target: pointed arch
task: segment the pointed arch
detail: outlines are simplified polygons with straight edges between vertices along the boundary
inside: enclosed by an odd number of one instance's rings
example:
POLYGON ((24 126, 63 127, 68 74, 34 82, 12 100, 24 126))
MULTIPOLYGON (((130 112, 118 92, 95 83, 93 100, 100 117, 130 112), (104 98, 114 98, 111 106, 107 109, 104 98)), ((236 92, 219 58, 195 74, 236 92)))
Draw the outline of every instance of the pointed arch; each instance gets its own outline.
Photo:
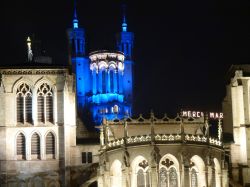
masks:
POLYGON ((214 164, 215 176, 215 183, 216 185, 214 186, 219 187, 221 187, 221 166, 217 158, 214 158, 213 160, 214 164))
POLYGON ((32 93, 31 86, 26 83, 22 82, 20 82, 16 88, 16 119, 17 123, 21 123, 23 124, 27 123, 31 124, 32 122, 32 93))
POLYGON ((45 83, 42 83, 38 88, 36 92, 37 96, 37 121, 41 123, 41 122, 44 123, 48 122, 52 123, 54 122, 54 118, 53 113, 54 113, 53 108, 54 103, 53 100, 54 92, 52 88, 49 84, 45 83))
POLYGON ((119 160, 115 160, 112 164, 110 168, 110 177, 111 175, 110 187, 122 187, 122 164, 119 160))
POLYGON ((55 159, 56 149, 56 139, 54 133, 52 133, 51 131, 47 133, 46 136, 45 140, 46 142, 46 158, 49 159, 55 159))
POLYGON ((17 159, 20 160, 26 159, 26 138, 24 134, 25 133, 19 132, 16 137, 16 151, 17 159))
POLYGON ((42 158, 40 157, 41 149, 40 151, 41 147, 41 139, 40 135, 36 132, 34 132, 31 137, 31 158, 34 159, 38 159, 42 158))
POLYGON ((138 155, 138 156, 134 158, 131 164, 132 170, 132 187, 136 187, 134 186, 141 187, 149 187, 150 185, 149 167, 148 162, 146 158, 140 155, 138 155))
POLYGON ((180 177, 179 166, 179 162, 177 158, 174 155, 170 154, 166 154, 160 159, 159 166, 159 181, 160 187, 179 187, 180 185, 180 177))
POLYGON ((195 169, 197 174, 198 186, 206 186, 206 182, 207 178, 206 180, 205 169, 205 164, 203 160, 200 156, 196 155, 194 155, 190 160, 193 165, 194 166, 190 169, 195 169))

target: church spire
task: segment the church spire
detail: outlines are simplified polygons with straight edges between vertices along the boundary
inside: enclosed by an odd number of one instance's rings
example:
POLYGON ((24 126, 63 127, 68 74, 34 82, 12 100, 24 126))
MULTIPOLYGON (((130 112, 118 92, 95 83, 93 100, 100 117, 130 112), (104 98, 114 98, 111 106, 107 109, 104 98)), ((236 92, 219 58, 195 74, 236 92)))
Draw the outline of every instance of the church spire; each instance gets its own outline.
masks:
POLYGON ((77 15, 76 4, 76 0, 74 2, 74 11, 73 24, 73 29, 79 28, 78 27, 78 22, 77 15))
POLYGON ((122 6, 123 12, 123 16, 122 20, 123 18, 122 23, 122 32, 127 32, 127 28, 126 17, 126 5, 124 4, 122 6))

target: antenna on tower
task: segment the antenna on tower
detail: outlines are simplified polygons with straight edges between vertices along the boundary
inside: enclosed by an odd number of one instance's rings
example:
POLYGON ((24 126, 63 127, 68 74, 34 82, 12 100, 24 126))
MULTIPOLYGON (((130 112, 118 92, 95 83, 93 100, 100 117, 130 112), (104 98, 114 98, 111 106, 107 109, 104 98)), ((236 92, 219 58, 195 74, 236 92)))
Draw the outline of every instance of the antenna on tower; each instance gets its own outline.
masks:
POLYGON ((123 32, 127 32, 127 28, 126 17, 126 4, 122 4, 122 15, 123 13, 122 22, 122 30, 123 32))
POLYGON ((73 24, 73 29, 79 28, 78 27, 78 22, 77 15, 77 11, 76 6, 77 8, 76 1, 77 0, 74 0, 74 11, 73 24))

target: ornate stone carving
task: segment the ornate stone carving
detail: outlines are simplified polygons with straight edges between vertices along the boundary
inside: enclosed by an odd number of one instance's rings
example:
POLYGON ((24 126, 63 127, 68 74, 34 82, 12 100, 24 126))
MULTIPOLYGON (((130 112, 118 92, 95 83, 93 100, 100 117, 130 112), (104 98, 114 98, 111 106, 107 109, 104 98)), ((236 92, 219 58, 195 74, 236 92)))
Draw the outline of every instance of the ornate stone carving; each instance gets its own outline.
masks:
POLYGON ((165 160, 160 163, 168 168, 173 165, 174 165, 174 162, 170 160, 168 158, 166 159, 165 160))
POLYGON ((148 167, 148 162, 145 160, 143 160, 143 161, 138 164, 138 165, 144 169, 147 167, 148 167))

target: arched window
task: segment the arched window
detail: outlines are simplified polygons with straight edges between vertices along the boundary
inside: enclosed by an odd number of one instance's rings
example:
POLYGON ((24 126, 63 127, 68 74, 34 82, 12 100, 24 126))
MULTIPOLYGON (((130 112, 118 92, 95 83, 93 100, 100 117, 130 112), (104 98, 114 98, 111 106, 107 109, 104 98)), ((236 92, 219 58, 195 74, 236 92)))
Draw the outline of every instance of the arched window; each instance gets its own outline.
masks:
POLYGON ((114 70, 110 70, 110 92, 113 93, 114 91, 114 70))
POLYGON ((17 122, 20 123, 32 123, 32 93, 30 88, 27 84, 23 83, 18 88, 16 94, 16 100, 17 118, 17 122))
POLYGON ((191 187, 198 187, 198 183, 197 172, 193 167, 191 170, 191 187))
POLYGON ((26 149, 25 142, 25 135, 24 137, 23 133, 21 133, 17 136, 16 143, 16 149, 17 159, 24 159, 26 158, 26 154, 25 147, 26 149))
POLYGON ((172 166, 169 170, 169 187, 178 187, 178 176, 175 168, 173 167, 172 166))
POLYGON ((102 93, 106 93, 106 71, 104 68, 101 72, 102 80, 102 93))
POLYGON ((139 169, 137 173, 137 186, 140 187, 145 187, 145 184, 144 173, 143 169, 139 169))
POLYGON ((34 133, 31 138, 31 153, 32 159, 40 159, 40 138, 38 134, 36 133, 34 133))
POLYGON ((47 134, 46 139, 46 158, 55 158, 55 138, 53 134, 53 132, 52 134, 51 132, 47 134))
POLYGON ((150 187, 149 175, 148 170, 148 162, 145 160, 144 160, 138 164, 139 168, 137 172, 137 187, 150 187))
POLYGON ((44 83, 39 87, 39 88, 37 92, 37 102, 38 122, 40 122, 44 123, 49 122, 53 123, 53 92, 51 88, 48 84, 44 83))
POLYGON ((167 187, 168 185, 168 180, 167 171, 163 166, 160 170, 160 172, 159 176, 160 180, 159 179, 160 183, 160 187, 167 187))
POLYGON ((159 187, 178 187, 179 185, 178 177, 179 179, 179 177, 177 173, 178 163, 177 159, 172 155, 169 154, 169 155, 163 157, 160 162, 159 179, 159 187))

